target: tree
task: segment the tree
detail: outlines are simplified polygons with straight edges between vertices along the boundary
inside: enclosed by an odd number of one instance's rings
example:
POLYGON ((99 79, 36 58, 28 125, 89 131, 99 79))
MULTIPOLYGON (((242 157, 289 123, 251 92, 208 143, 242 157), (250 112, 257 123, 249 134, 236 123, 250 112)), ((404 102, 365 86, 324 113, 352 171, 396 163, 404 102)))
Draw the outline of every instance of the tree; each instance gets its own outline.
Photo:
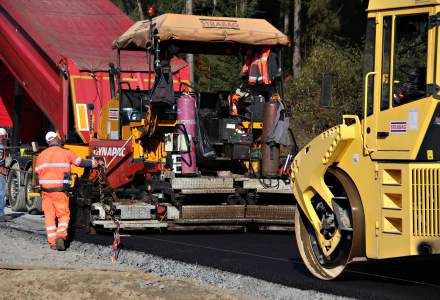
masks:
POLYGON ((287 36, 289 34, 290 12, 290 7, 291 1, 289 0, 283 0, 282 2, 281 0, 280 10, 283 23, 282 30, 287 36))
MULTIPOLYGON (((240 81, 240 73, 241 61, 239 57, 231 56, 203 55, 195 55, 195 84, 200 90, 213 92, 216 91, 228 91, 240 81)), ((257 0, 193 0, 193 10, 194 14, 212 16, 243 17, 249 17, 256 13, 257 0)))
POLYGON ((144 14, 142 5, 141 0, 136 0, 138 8, 139 14, 139 16, 140 20, 144 20, 144 14))
POLYGON ((310 38, 312 43, 318 38, 323 38, 332 40, 336 34, 340 31, 340 16, 341 11, 344 6, 344 1, 336 0, 309 0, 305 5, 307 20, 307 32, 310 38))
POLYGON ((292 67, 293 75, 295 79, 298 78, 301 68, 301 12, 301 0, 294 0, 294 14, 293 37, 293 52, 292 67))
MULTIPOLYGON (((190 80, 191 84, 194 84, 194 55, 192 54, 187 54, 186 56, 187 62, 190 68, 190 80)), ((191 0, 186 0, 186 12, 187 14, 192 15, 193 13, 193 1, 191 0)))
POLYGON ((215 16, 241 17, 247 17, 251 16, 255 14, 255 8, 258 4, 258 0, 224 0, 220 1, 216 0, 194 0, 194 13, 202 15, 215 16))
POLYGON ((304 27, 308 29, 303 31, 304 35, 304 40, 303 50, 307 51, 312 48, 317 41, 328 40, 339 43, 347 44, 360 43, 364 34, 366 17, 365 12, 365 1, 325 0, 311 0, 307 1, 303 1, 304 17, 305 22, 304 27))
POLYGON ((165 0, 160 1, 156 0, 157 1, 149 1, 151 6, 152 3, 158 10, 159 14, 168 13, 185 13, 186 9, 186 0, 181 0, 163 1, 165 0))

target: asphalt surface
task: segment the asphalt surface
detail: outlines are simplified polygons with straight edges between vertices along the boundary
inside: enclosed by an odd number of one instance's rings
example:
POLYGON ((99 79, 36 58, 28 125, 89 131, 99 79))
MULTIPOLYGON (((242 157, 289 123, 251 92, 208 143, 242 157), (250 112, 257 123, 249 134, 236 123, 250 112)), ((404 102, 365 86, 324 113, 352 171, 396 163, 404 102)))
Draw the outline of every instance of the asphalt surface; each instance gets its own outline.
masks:
MULTIPOLYGON (((302 289, 313 290, 343 296, 365 299, 440 299, 440 256, 421 257, 380 261, 372 261, 350 266, 344 274, 336 280, 328 282, 319 280, 312 277, 302 262, 297 249, 293 233, 220 233, 216 232, 198 233, 145 233, 122 237, 123 248, 152 254, 180 261, 212 267, 226 271, 250 276, 268 281, 302 289)), ((73 238, 85 242, 106 245, 110 245, 114 239, 111 234, 101 233, 93 236, 77 232, 73 238)))

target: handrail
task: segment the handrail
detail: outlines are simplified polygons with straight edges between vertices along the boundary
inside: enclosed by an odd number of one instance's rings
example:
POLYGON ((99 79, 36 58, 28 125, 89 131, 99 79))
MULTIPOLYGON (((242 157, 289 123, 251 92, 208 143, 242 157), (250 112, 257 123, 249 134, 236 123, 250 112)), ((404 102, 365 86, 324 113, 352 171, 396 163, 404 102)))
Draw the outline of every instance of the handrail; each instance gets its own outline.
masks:
POLYGON ((344 125, 350 126, 350 124, 348 124, 347 120, 353 120, 355 121, 354 124, 358 124, 360 123, 359 116, 357 115, 343 115, 342 117, 342 121, 344 125))
MULTIPOLYGON (((365 75, 364 84, 365 89, 364 92, 364 110, 363 114, 364 118, 363 125, 363 144, 364 154, 367 155, 370 153, 370 149, 367 148, 366 140, 367 130, 366 121, 367 117, 368 101, 368 91, 369 87, 368 85, 369 77, 377 74, 377 72, 370 72, 365 75)), ((373 112, 374 110, 374 102, 373 104, 373 112)))

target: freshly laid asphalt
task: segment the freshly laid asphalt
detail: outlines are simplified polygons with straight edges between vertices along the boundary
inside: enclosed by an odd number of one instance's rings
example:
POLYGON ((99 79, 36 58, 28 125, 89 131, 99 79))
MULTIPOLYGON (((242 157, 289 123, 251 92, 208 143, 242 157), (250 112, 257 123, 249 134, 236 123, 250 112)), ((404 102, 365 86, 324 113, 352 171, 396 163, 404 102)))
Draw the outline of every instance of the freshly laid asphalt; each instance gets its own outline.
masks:
MULTIPOLYGON (((141 233, 122 237, 123 249, 134 250, 180 261, 207 266, 235 273, 246 275, 287 286, 303 289, 320 291, 326 293, 363 299, 440 299, 440 256, 420 257, 379 261, 373 261, 351 265, 341 277, 333 281, 322 281, 312 277, 302 262, 297 249, 293 233, 220 233, 216 232, 196 233, 141 233)), ((89 235, 77 232, 74 239, 84 242, 106 245, 111 245, 114 237, 110 234, 102 233, 95 235, 89 235)))

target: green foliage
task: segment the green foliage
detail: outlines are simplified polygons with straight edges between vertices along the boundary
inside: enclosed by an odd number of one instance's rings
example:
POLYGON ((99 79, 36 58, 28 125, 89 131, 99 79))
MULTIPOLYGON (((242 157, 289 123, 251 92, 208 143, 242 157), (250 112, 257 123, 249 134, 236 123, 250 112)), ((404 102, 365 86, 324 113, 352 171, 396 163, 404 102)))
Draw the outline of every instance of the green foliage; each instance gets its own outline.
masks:
POLYGON ((211 0, 194 0, 194 13, 196 14, 214 16, 242 17, 254 16, 258 2, 257 0, 219 0, 215 1, 211 0), (214 6, 214 2, 216 2, 216 6, 214 6))
POLYGON ((328 40, 352 44, 360 45, 364 34, 366 22, 366 16, 364 11, 366 7, 366 2, 360 1, 332 0, 308 0, 302 2, 302 37, 303 47, 302 52, 308 52, 314 45, 317 40, 328 40))
POLYGON ((229 91, 233 88, 237 88, 241 81, 240 76, 241 58, 234 56, 225 56, 203 55, 197 55, 196 60, 196 67, 197 71, 195 74, 196 85, 198 89, 208 92, 225 91, 229 91))
POLYGON ((307 35, 311 38, 330 38, 336 33, 340 30, 340 17, 339 13, 336 8, 337 2, 339 1, 331 0, 311 0, 309 1, 305 1, 305 7, 304 7, 308 22, 308 26, 307 35))
MULTIPOLYGON (((361 88, 362 84, 361 59, 361 44, 364 34, 366 16, 364 11, 367 1, 326 0, 302 0, 301 24, 302 70, 298 79, 294 81, 290 78, 286 81, 286 98, 293 100, 289 102, 292 113, 292 126, 297 136, 298 142, 302 145, 324 130, 340 122, 341 114, 353 114, 361 112, 361 88), (333 73, 333 108, 323 109, 319 107, 320 86, 323 73, 333 73)), ((198 15, 240 17, 252 17, 256 16, 272 20, 275 25, 280 25, 284 22, 278 22, 285 2, 289 2, 290 6, 290 31, 292 35, 293 15, 293 0, 193 0, 193 13, 198 15)), ((230 90, 232 86, 240 83, 240 59, 229 56, 218 56, 196 55, 195 60, 196 69, 195 74, 196 86, 205 91, 230 90)), ((168 12, 179 13, 185 13, 185 0, 139 0, 145 12, 148 5, 154 4, 161 15, 168 12)), ((137 0, 111 0, 135 21, 139 19, 137 0)), ((285 52, 284 66, 286 71, 291 58, 291 50, 285 52)))
POLYGON ((293 122, 292 126, 300 145, 307 143, 312 137, 329 128, 339 123, 343 114, 356 114, 361 112, 361 95, 362 83, 361 52, 356 48, 339 46, 332 42, 324 41, 319 41, 305 61, 300 75, 298 79, 294 81, 290 79, 286 83, 286 98, 290 100, 289 105, 291 109, 293 122), (333 74, 332 107, 328 109, 319 108, 320 88, 322 77, 326 73, 333 74))
MULTIPOLYGON (((246 17, 253 16, 255 13, 258 0, 219 0, 215 1, 211 0, 193 0, 193 13, 200 15, 215 16, 246 17), (214 2, 217 4, 214 6, 214 2)), ((185 8, 186 0, 170 0, 166 1, 154 0, 140 0, 144 13, 149 5, 154 5, 158 11, 159 14, 168 13, 185 13, 185 8)), ((122 10, 134 20, 139 20, 139 12, 136 0, 112 0, 112 2, 118 6, 122 10)))
POLYGON ((157 9, 159 14, 168 13, 184 13, 185 11, 185 5, 186 1, 184 0, 175 0, 171 1, 150 1, 149 5, 154 4, 157 9))
POLYGON ((112 0, 112 2, 116 5, 126 14, 132 19, 135 20, 139 20, 139 12, 137 9, 137 5, 135 0, 131 1, 123 0, 112 0))
MULTIPOLYGON (((233 56, 221 56, 195 55, 195 66, 196 70, 195 75, 196 86, 201 90, 210 92, 215 91, 229 91, 233 87, 237 87, 241 81, 240 77, 241 59, 233 56)), ((216 1, 216 6, 213 5, 214 1, 210 0, 196 0, 194 3, 194 14, 205 15, 235 17, 251 17, 255 12, 255 8, 257 4, 257 0, 230 0, 216 1)))
MULTIPOLYGON (((231 86, 237 86, 240 81, 240 69, 241 61, 239 58, 230 56, 225 57, 219 56, 195 55, 195 76, 196 86, 203 91, 226 91, 231 89, 231 86)), ((255 13, 258 0, 193 0, 193 13, 200 15, 217 16, 240 17, 250 17, 255 13)), ((140 1, 145 12, 149 5, 154 5, 160 14, 167 13, 185 13, 185 0, 153 1, 140 0, 140 1)), ((111 0, 117 5, 134 20, 139 20, 139 12, 136 0, 111 0)))
MULTIPOLYGON (((168 13, 185 13, 185 6, 186 0, 161 1, 155 0, 156 1, 151 1, 140 0, 141 5, 143 10, 143 14, 145 15, 147 9, 150 5, 154 5, 157 10, 159 14, 168 13)), ((115 4, 131 18, 136 21, 140 20, 139 10, 138 7, 137 0, 111 0, 115 4)))

